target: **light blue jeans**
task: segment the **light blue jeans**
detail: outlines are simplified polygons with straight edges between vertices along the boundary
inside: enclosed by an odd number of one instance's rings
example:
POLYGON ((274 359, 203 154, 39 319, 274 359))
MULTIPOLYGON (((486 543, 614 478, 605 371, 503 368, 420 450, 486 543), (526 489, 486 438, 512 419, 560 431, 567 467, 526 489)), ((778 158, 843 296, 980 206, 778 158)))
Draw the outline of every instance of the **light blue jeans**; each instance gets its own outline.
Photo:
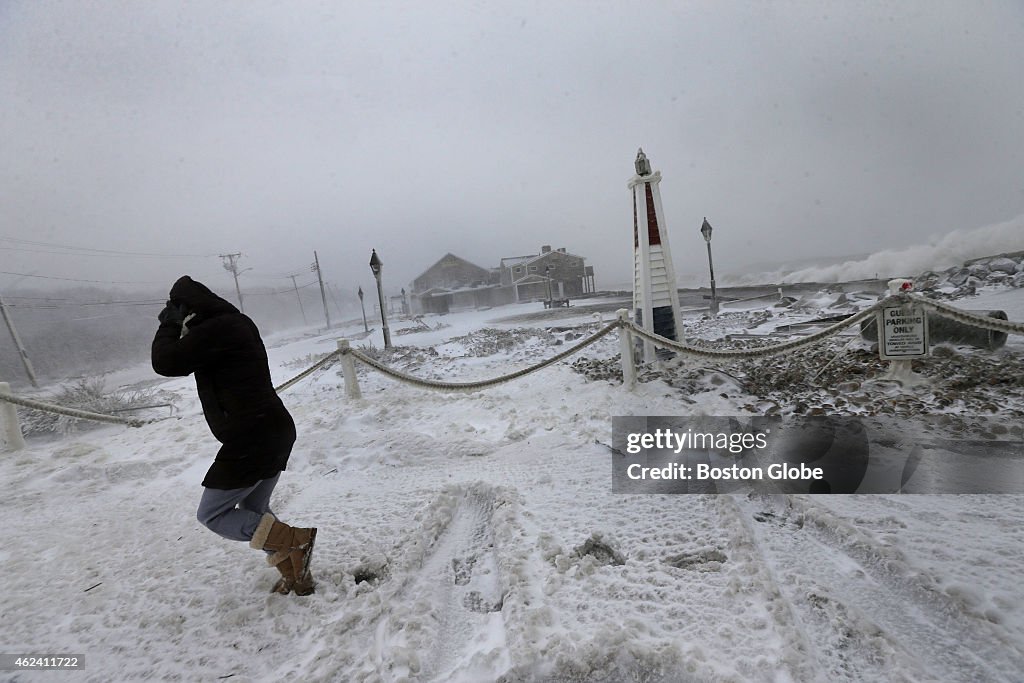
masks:
POLYGON ((279 474, 271 478, 263 480, 248 488, 224 490, 205 488, 197 512, 197 520, 212 531, 229 540, 250 541, 265 512, 273 513, 270 508, 270 498, 279 478, 279 474))

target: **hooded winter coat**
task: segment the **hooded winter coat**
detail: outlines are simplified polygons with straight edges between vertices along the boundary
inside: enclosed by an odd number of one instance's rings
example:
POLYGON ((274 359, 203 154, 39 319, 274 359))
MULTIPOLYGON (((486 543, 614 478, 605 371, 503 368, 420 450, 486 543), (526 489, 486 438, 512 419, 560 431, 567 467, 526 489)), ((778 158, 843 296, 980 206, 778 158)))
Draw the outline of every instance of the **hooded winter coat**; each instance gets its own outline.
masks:
POLYGON ((152 344, 152 367, 159 375, 184 376, 194 373, 198 393, 206 420, 213 434, 222 445, 203 482, 203 486, 216 489, 232 489, 248 487, 285 469, 296 436, 294 422, 272 386, 266 351, 257 328, 251 319, 200 283, 185 275, 174 283, 170 292, 170 303, 193 315, 182 325, 180 321, 166 320, 159 326, 152 344))

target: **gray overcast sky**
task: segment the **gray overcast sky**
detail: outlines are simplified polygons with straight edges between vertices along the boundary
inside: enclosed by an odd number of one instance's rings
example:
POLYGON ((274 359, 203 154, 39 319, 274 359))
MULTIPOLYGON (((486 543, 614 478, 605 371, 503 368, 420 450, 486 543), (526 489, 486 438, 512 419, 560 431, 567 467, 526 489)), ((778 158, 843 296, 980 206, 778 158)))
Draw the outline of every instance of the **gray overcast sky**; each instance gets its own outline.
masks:
MULTIPOLYGON (((396 291, 449 250, 484 266, 552 244, 587 257, 603 287, 631 279, 631 203, 626 186, 639 145, 663 174, 662 193, 671 243, 681 278, 704 276, 707 256, 698 231, 704 215, 714 224, 716 270, 741 274, 749 264, 873 252, 1024 214, 1024 4, 1018 1, 652 2, 52 2, 0 2, 0 237, 125 251, 191 255, 243 251, 246 283, 290 285, 272 276, 307 270, 316 248, 328 277, 343 289, 373 283, 367 264, 372 247, 384 258, 386 284, 396 291)), ((217 258, 76 257, 27 251, 25 243, 0 241, 1 271, 102 280, 163 282, 187 271, 223 291, 230 281, 217 258)), ((0 287, 38 282, 0 274, 0 287)))

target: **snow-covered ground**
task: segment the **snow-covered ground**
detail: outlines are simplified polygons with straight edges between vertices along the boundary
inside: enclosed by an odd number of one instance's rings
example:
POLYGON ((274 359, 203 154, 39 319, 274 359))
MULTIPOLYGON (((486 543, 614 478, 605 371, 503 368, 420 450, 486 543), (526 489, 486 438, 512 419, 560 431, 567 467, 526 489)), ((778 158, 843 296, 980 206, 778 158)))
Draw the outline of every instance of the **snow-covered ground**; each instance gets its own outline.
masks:
MULTIPOLYGON (((203 475, 218 447, 204 424, 191 378, 163 381, 158 387, 177 396, 180 417, 137 429, 105 426, 56 439, 39 439, 0 460, 7 515, 0 555, 6 584, 0 617, 0 652, 84 654, 83 672, 0 672, 2 680, 404 681, 1022 681, 1024 673, 1024 495, 862 496, 616 495, 610 493, 612 415, 735 415, 759 399, 709 380, 694 393, 650 375, 632 390, 573 368, 574 358, 484 392, 444 393, 413 387, 359 366, 362 399, 347 399, 337 365, 317 373, 282 394, 298 425, 299 438, 276 494, 275 511, 287 522, 320 527, 315 560, 317 594, 307 597, 271 595, 275 572, 247 545, 219 539, 194 520, 203 475)), ((384 360, 419 377, 462 382, 501 375, 548 357, 601 327, 601 314, 544 310, 539 302, 425 319, 435 330, 393 336, 398 349, 384 360)), ((360 331, 361 325, 323 335, 280 335, 268 340, 275 382, 286 380, 335 347, 335 338, 360 331)), ((731 332, 754 333, 821 314, 814 306, 758 317, 764 302, 751 302, 714 322, 689 314, 688 331, 712 338, 731 332)), ((1024 289, 994 289, 962 304, 967 308, 1003 307, 1013 320, 1024 320, 1024 289)), ((579 355, 615 367, 619 341, 613 333, 579 355)), ((143 366, 116 377, 124 382, 155 377, 143 366)), ((1024 350, 1018 337, 994 355, 997 360, 1024 350)))

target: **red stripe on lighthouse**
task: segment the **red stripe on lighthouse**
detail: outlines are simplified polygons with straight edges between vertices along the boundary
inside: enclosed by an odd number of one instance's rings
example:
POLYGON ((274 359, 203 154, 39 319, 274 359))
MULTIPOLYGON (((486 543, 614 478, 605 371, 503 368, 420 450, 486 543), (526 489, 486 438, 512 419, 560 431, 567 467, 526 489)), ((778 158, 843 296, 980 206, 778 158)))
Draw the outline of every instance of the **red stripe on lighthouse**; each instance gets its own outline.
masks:
POLYGON ((647 209, 648 235, 649 245, 661 245, 660 234, 653 198, 652 191, 650 183, 645 183, 645 190, 647 209))
POLYGON ((634 243, 634 249, 639 249, 638 238, 638 226, 637 211, 636 196, 634 191, 633 194, 633 215, 634 223, 633 227, 634 243))

